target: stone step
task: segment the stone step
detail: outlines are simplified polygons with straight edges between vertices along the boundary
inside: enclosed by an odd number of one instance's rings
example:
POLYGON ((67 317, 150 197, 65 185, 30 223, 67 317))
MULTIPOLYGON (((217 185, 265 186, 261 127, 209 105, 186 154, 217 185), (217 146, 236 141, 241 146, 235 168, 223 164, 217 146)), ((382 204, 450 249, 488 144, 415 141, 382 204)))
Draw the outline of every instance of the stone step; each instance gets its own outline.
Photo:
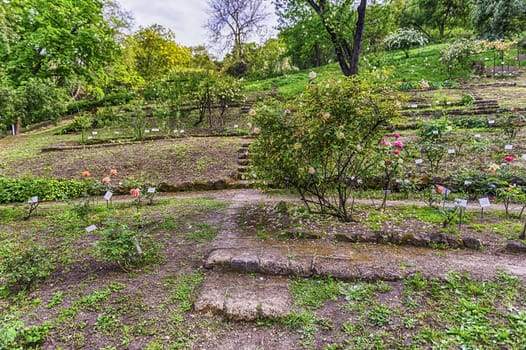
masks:
POLYGON ((249 146, 251 145, 251 142, 244 142, 243 144, 242 142, 241 148, 245 149, 250 147, 249 146))
POLYGON ((294 308, 291 296, 289 290, 289 278, 270 276, 257 276, 241 275, 234 273, 213 273, 208 276, 202 286, 199 294, 194 305, 196 311, 204 313, 209 313, 223 315, 232 320, 252 321, 265 318, 275 318, 288 316, 294 308))
POLYGON ((249 154, 248 150, 238 150, 237 155, 238 159, 247 159, 249 158, 249 154))
POLYGON ((247 166, 238 166, 237 171, 238 169, 238 173, 247 173, 249 171, 249 167, 247 166))
POLYGON ((510 256, 489 255, 483 252, 438 251, 425 248, 363 243, 348 244, 322 241, 311 242, 307 241, 263 241, 255 239, 233 239, 216 245, 209 254, 205 263, 206 268, 221 271, 233 271, 245 273, 260 273, 273 276, 330 276, 343 280, 380 280, 394 281, 413 276, 418 271, 427 278, 445 279, 450 271, 470 274, 474 278, 485 280, 493 278, 502 270, 516 275, 526 282, 526 266, 517 267, 515 263, 509 261, 510 256), (469 259, 464 258, 469 254, 469 259))

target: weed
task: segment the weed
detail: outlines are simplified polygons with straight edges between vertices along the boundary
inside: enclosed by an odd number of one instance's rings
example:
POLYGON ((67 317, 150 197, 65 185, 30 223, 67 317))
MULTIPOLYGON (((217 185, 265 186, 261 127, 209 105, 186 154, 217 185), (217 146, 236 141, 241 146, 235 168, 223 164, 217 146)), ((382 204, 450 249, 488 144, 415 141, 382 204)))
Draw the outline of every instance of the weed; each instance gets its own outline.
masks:
POLYGON ((291 282, 290 289, 294 302, 298 306, 305 306, 315 308, 319 308, 328 300, 336 301, 338 296, 340 293, 339 283, 332 278, 329 277, 325 279, 313 279, 299 278, 295 279, 291 282))

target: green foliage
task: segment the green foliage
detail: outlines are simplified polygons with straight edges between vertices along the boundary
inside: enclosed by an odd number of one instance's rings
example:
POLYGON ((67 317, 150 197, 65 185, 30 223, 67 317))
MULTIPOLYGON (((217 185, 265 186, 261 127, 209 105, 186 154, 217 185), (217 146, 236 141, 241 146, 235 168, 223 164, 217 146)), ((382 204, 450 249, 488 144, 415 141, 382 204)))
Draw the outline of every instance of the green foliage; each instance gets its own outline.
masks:
POLYGON ((441 162, 447 154, 448 145, 446 141, 445 136, 451 132, 452 128, 446 117, 429 123, 426 123, 421 126, 418 132, 420 139, 418 143, 418 150, 430 166, 430 178, 436 175, 441 162))
POLYGON ((46 201, 61 200, 69 198, 77 198, 82 197, 87 190, 87 184, 85 183, 73 180, 62 180, 43 178, 30 178, 32 177, 14 179, 5 177, 0 177, 0 203, 23 202, 27 201, 31 197, 38 196, 40 201, 46 201))
POLYGON ((387 36, 384 40, 389 50, 403 50, 407 59, 409 56, 409 49, 416 46, 424 46, 428 42, 426 37, 420 32, 414 29, 410 28, 401 28, 387 36))
POLYGON ((43 246, 30 242, 27 242, 18 244, 12 243, 3 244, 0 250, 0 279, 1 285, 0 290, 7 292, 20 289, 27 289, 33 284, 38 282, 49 276, 54 269, 53 258, 49 250, 43 246))
POLYGON ((474 7, 471 16, 473 24, 479 35, 486 38, 495 39, 510 37, 525 30, 526 16, 526 4, 522 1, 498 0, 475 0, 474 7))
POLYGON ((0 321, 0 349, 11 350, 18 350, 34 348, 41 344, 45 341, 48 332, 52 328, 50 324, 46 322, 41 325, 35 326, 26 326, 24 322, 20 320, 13 320, 8 317, 3 317, 0 321))
POLYGON ((449 73, 455 68, 466 68, 470 58, 474 55, 479 53, 483 51, 483 46, 482 42, 473 40, 465 39, 460 39, 453 42, 444 47, 440 53, 440 60, 446 67, 449 73))
POLYGON ((328 300, 336 301, 339 294, 339 283, 335 280, 331 278, 323 279, 309 279, 299 278, 292 281, 290 287, 291 294, 297 306, 306 306, 314 308, 320 308, 328 300))
POLYGON ((343 220, 351 220, 352 213, 348 211, 346 201, 355 189, 357 179, 364 179, 369 169, 374 166, 375 149, 380 140, 382 129, 396 113, 396 96, 386 87, 383 73, 376 73, 320 83, 312 80, 306 91, 295 100, 286 105, 275 101, 259 107, 254 117, 256 132, 261 134, 251 148, 257 177, 274 185, 284 186, 288 183, 298 191, 305 204, 314 211, 335 216, 343 220))
POLYGON ((145 233, 134 231, 128 225, 112 220, 105 221, 105 227, 101 234, 101 238, 98 240, 96 245, 99 255, 103 261, 115 263, 123 270, 127 271, 146 264, 158 262, 160 258, 160 247, 145 233))

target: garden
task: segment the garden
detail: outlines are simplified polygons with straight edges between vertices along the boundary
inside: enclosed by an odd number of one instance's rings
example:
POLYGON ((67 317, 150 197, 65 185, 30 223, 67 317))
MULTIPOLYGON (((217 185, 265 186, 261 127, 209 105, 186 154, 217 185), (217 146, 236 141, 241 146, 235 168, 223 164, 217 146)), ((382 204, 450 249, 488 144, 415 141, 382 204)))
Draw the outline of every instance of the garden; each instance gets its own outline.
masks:
MULTIPOLYGON (((526 78, 524 74, 524 9, 500 0, 498 11, 484 1, 455 4, 446 17, 442 5, 416 0, 349 7, 338 1, 275 1, 279 35, 260 44, 234 41, 220 60, 202 48, 179 45, 172 31, 157 24, 131 31, 130 19, 117 2, 30 2, 3 2, 0 10, 0 132, 0 349, 522 349, 526 341, 526 78), (350 59, 360 45, 359 60, 350 59)), ((207 25, 216 41, 246 37, 224 18, 212 17, 207 25), (233 30, 230 37, 218 28, 233 30)), ((261 1, 251 7, 261 21, 266 21, 261 1)), ((217 0, 209 1, 217 17, 226 5, 217 0)))

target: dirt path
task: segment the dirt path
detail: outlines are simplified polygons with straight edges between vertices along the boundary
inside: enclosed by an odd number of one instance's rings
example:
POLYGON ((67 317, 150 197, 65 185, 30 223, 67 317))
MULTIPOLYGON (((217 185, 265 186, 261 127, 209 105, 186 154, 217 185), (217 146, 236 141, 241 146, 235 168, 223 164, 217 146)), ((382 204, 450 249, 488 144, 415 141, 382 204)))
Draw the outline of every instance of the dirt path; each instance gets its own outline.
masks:
MULTIPOLYGON (((466 273, 479 280, 487 280, 492 279, 502 272, 517 276, 521 281, 526 282, 526 260, 523 255, 516 255, 485 251, 459 250, 436 250, 425 248, 375 244, 296 240, 263 240, 245 233, 238 225, 239 215, 246 204, 280 200, 294 200, 288 197, 268 196, 257 191, 246 190, 216 192, 212 195, 218 199, 227 200, 232 203, 222 219, 222 228, 212 245, 205 267, 212 270, 202 287, 196 303, 196 311, 223 314, 232 319, 253 320, 263 317, 285 316, 294 310, 288 289, 288 277, 293 276, 331 276, 344 280, 376 280, 396 281, 412 276, 418 272, 427 278, 446 279, 451 272, 466 273), (254 272, 263 277, 254 279, 254 272)), ((198 194, 193 193, 180 196, 194 196, 198 194)))

